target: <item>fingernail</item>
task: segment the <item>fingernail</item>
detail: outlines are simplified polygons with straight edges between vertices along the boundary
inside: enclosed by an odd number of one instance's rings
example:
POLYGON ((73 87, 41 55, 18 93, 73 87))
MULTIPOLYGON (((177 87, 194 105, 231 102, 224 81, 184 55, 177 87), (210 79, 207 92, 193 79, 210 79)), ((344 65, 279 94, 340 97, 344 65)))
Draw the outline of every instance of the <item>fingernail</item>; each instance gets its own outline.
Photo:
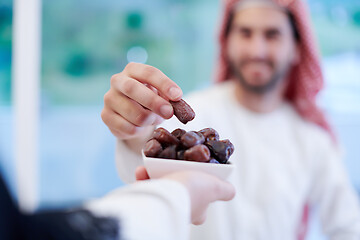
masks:
POLYGON ((170 94, 171 98, 176 99, 182 95, 182 92, 180 88, 176 87, 171 87, 169 91, 169 96, 170 94))
POLYGON ((167 118, 171 117, 173 109, 172 108, 170 105, 164 105, 160 107, 160 112, 163 117, 167 118))

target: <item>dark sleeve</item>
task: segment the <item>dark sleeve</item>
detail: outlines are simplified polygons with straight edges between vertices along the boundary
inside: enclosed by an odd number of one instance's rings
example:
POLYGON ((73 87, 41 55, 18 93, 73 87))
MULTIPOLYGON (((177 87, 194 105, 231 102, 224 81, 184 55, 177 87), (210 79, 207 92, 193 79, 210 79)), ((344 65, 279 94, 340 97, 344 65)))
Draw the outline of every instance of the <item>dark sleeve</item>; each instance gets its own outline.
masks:
POLYGON ((0 172, 0 240, 11 240, 76 240, 116 240, 120 239, 119 227, 120 225, 117 219, 97 217, 88 211, 83 209, 69 210, 50 211, 38 213, 31 215, 27 215, 23 214, 18 210, 17 206, 11 197, 1 174, 1 169, 0 172))
POLYGON ((65 212, 63 211, 50 211, 28 216, 24 216, 24 230, 26 233, 26 239, 43 240, 47 239, 58 240, 78 240, 76 239, 85 240, 116 240, 120 239, 119 234, 119 223, 117 220, 110 218, 104 218, 96 217, 86 210, 79 209, 65 212))
POLYGON ((15 203, 11 197, 9 192, 7 188, 0 168, 0 239, 21 239, 21 231, 18 231, 20 224, 20 216, 21 216, 15 203))

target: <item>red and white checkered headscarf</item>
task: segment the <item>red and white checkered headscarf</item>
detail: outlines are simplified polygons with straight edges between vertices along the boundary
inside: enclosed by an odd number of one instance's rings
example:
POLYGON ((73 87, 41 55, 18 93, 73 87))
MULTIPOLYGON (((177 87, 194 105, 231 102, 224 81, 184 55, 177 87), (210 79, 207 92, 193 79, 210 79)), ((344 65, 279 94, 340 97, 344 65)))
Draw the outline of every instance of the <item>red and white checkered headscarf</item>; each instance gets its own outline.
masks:
MULTIPOLYGON (((333 132, 321 111, 316 104, 316 96, 323 87, 323 79, 317 47, 312 31, 310 22, 310 18, 306 4, 301 0, 272 0, 274 2, 290 11, 294 17, 295 23, 300 36, 300 63, 292 69, 289 75, 289 84, 286 93, 286 98, 293 104, 295 108, 302 117, 307 120, 313 122, 328 131, 335 141, 335 138, 333 132)), ((220 34, 219 38, 220 46, 220 57, 217 71, 216 82, 221 82, 230 79, 231 75, 230 68, 226 56, 226 31, 230 18, 230 14, 234 8, 241 0, 223 0, 225 9, 224 10, 223 19, 220 28, 220 34)))

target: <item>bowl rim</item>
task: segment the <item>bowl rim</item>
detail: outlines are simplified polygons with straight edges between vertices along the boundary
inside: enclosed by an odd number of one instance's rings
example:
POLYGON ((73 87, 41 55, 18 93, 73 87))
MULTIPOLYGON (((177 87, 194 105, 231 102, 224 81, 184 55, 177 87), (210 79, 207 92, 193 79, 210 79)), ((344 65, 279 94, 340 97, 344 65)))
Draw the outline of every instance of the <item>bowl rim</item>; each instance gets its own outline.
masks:
POLYGON ((159 158, 153 157, 149 157, 145 156, 145 155, 142 150, 142 155, 144 162, 145 160, 158 161, 168 161, 177 162, 180 164, 185 164, 198 165, 207 164, 210 166, 215 166, 225 168, 233 168, 234 166, 234 164, 230 161, 229 160, 227 164, 223 164, 219 163, 219 164, 204 162, 200 162, 184 160, 176 159, 159 158))

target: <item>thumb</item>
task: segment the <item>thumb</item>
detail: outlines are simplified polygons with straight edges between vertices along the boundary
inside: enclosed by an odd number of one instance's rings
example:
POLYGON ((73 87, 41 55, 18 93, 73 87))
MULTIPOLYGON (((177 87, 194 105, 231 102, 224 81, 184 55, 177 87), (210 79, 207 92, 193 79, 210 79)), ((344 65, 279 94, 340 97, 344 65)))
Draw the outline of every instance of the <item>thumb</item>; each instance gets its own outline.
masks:
POLYGON ((192 217, 191 222, 192 224, 196 225, 200 225, 204 223, 207 217, 207 213, 206 209, 200 214, 198 215, 200 216, 196 216, 192 217))
POLYGON ((234 198, 236 193, 235 189, 233 185, 226 181, 221 180, 217 178, 216 179, 213 185, 212 198, 213 201, 221 200, 222 201, 228 201, 234 198))
POLYGON ((135 176, 137 181, 146 180, 150 178, 144 166, 140 166, 136 168, 135 172, 135 176))

